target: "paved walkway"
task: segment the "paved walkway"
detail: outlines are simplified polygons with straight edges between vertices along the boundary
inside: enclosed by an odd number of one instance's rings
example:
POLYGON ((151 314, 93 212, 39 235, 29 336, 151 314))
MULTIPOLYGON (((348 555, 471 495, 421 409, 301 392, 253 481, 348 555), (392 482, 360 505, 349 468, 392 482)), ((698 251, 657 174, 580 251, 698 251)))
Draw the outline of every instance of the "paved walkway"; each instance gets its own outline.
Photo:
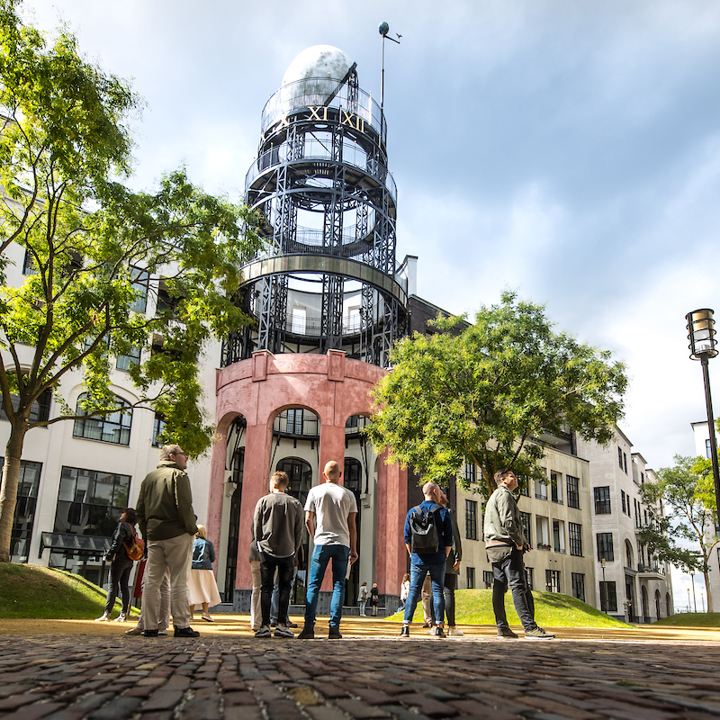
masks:
POLYGON ((496 640, 493 628, 462 626, 464 638, 431 639, 415 624, 410 640, 398 639, 399 624, 359 618, 342 623, 343 640, 329 641, 319 633, 326 629, 322 621, 317 625, 318 640, 255 640, 244 616, 218 617, 214 625, 195 623, 203 635, 197 640, 125 637, 126 626, 78 621, 0 620, 0 720, 136 719, 141 720, 281 720, 301 718, 316 720, 395 718, 407 719, 472 717, 496 720, 522 719, 629 720, 699 720, 720 717, 720 631, 640 628, 622 631, 560 629, 556 641, 496 640))

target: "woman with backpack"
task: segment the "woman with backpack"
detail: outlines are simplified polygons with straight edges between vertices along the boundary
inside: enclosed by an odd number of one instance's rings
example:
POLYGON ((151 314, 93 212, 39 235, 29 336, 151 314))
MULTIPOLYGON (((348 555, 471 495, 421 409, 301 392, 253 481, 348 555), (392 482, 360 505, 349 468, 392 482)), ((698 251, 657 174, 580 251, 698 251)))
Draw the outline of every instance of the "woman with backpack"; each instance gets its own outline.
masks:
POLYGON ((194 543, 191 571, 188 582, 188 598, 190 606, 191 619, 194 613, 194 607, 199 603, 202 607, 202 620, 209 622, 214 622, 209 613, 209 606, 218 605, 221 601, 211 564, 215 561, 215 553, 213 545, 206 537, 206 528, 202 525, 198 525, 194 543))
POLYGON ((130 611, 130 601, 129 578, 134 561, 128 556, 128 551, 135 543, 137 532, 135 528, 136 520, 136 512, 134 508, 127 507, 122 513, 117 527, 114 532, 110 547, 106 554, 105 560, 111 563, 110 570, 109 587, 103 615, 95 620, 99 622, 109 621, 116 598, 120 594, 122 601, 122 607, 121 614, 116 618, 116 622, 125 622, 130 611))

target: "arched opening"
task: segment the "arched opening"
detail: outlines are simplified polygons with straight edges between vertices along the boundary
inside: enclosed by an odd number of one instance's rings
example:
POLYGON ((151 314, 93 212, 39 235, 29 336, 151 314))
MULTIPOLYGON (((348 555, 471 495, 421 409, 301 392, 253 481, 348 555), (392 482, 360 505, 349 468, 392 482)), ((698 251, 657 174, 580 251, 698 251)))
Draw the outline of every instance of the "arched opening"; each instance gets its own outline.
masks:
POLYGON ((649 604, 649 600, 647 590, 645 586, 641 586, 641 596, 643 615, 643 620, 646 624, 650 622, 649 604))
POLYGON ((655 602, 656 618, 658 621, 661 617, 661 596, 659 590, 655 590, 655 602))
MULTIPOLYGON (((344 486, 354 494, 357 506, 356 524, 357 536, 359 539, 361 535, 361 518, 362 510, 360 497, 363 484, 363 471, 360 462, 354 458, 346 457, 344 463, 344 469, 343 473, 344 481, 344 486)), ((355 598, 357 598, 361 581, 360 578, 360 566, 357 561, 351 567, 346 586, 346 596, 345 605, 355 604, 355 598)))
POLYGON ((665 599, 666 609, 666 616, 668 616, 669 617, 672 613, 673 615, 673 609, 671 605, 671 601, 670 594, 666 593, 665 599))
POLYGON ((631 544, 629 540, 625 540, 625 553, 626 567, 632 569, 634 565, 633 560, 633 549, 631 544))
POLYGON ((228 430, 227 437, 225 472, 225 489, 224 496, 227 506, 224 510, 227 514, 227 538, 225 546, 225 580, 223 596, 224 602, 233 603, 237 568, 238 547, 240 535, 240 519, 245 453, 246 419, 240 415, 233 420, 228 430))

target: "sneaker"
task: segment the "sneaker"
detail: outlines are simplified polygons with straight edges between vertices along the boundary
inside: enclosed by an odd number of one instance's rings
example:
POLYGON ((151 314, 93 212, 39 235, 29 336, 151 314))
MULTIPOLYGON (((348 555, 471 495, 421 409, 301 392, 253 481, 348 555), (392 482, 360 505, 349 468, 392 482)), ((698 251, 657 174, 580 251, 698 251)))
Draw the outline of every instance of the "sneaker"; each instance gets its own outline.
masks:
POLYGON ((137 636, 142 635, 144 631, 142 627, 137 626, 129 630, 125 631, 125 634, 129 636, 137 636))
POLYGON ((305 625, 303 629, 297 636, 298 639, 314 639, 314 627, 305 625))
POLYGON ((556 638, 554 634, 547 633, 543 628, 538 626, 533 629, 524 633, 525 638, 544 639, 551 639, 556 638))
POLYGON ((175 628, 174 633, 174 637, 193 638, 199 637, 200 633, 190 627, 184 628, 175 628))
POLYGON ((102 613, 104 614, 100 617, 95 619, 95 622, 106 622, 110 620, 108 613, 102 613))
POLYGON ((433 628, 434 629, 430 632, 434 637, 443 638, 447 637, 442 626, 438 625, 433 628))
POLYGON ((143 630, 142 634, 144 638, 145 637, 157 637, 159 633, 160 632, 156 629, 152 630, 143 630))
POLYGON ((291 628, 297 628, 298 626, 298 624, 288 620, 285 624, 286 627, 291 628))
POLYGON ((255 633, 255 638, 267 638, 271 637, 271 629, 268 625, 264 625, 259 628, 255 633))
POLYGON ((431 624, 427 622, 425 622, 422 627, 424 629, 426 629, 431 628, 431 624))
POLYGON ((459 637, 464 635, 463 631, 455 627, 449 627, 447 632, 447 636, 459 637))
POLYGON ((497 633, 499 638, 504 638, 517 639, 519 636, 508 627, 499 627, 497 633))
POLYGON ((214 622, 213 618, 208 614, 202 614, 201 617, 202 620, 208 622, 214 622))
POLYGON ((403 625, 401 630, 400 637, 402 638, 406 637, 410 638, 409 627, 408 625, 403 625))
POLYGON ((338 628, 332 627, 330 627, 329 630, 328 639, 342 639, 342 636, 338 628))
POLYGON ((278 625, 274 632, 274 637, 289 638, 294 638, 295 636, 293 632, 287 627, 283 625, 278 625))
POLYGON ((123 623, 126 622, 126 615, 123 613, 121 613, 115 620, 115 622, 123 623))
POLYGON ((167 636, 168 632, 167 629, 162 629, 164 630, 158 630, 158 635, 161 636, 167 636))

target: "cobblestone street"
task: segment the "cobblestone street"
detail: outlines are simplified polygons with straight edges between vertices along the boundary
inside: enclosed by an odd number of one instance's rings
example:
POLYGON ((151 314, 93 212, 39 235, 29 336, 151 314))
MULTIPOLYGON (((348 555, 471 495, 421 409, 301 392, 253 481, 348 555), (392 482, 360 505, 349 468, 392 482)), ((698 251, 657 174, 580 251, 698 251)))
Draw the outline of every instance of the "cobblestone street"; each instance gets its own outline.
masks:
POLYGON ((329 720, 395 717, 405 719, 471 717, 501 720, 516 718, 594 720, 604 718, 656 720, 717 718, 720 714, 720 644, 713 640, 682 639, 697 637, 720 638, 718 633, 640 630, 617 633, 563 630, 555 641, 495 640, 492 628, 468 628, 464 638, 430 639, 415 625, 410 640, 398 640, 396 624, 349 621, 343 626, 343 640, 256 640, 241 621, 198 626, 203 634, 198 640, 126 638, 123 626, 68 621, 61 633, 47 621, 0 621, 0 719, 9 720, 141 719, 146 720, 195 719, 236 720, 307 718, 329 720))

